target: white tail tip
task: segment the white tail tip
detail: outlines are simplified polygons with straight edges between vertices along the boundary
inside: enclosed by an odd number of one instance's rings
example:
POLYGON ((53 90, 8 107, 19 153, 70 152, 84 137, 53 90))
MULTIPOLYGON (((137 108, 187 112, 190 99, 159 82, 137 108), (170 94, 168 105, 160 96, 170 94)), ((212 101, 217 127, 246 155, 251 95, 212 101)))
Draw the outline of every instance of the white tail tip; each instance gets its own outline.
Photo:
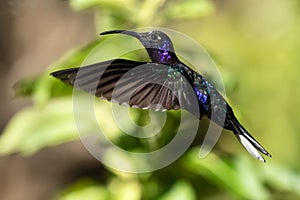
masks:
POLYGON ((235 134, 237 137, 239 141, 243 146, 252 156, 256 158, 262 162, 265 162, 265 160, 258 151, 248 140, 245 136, 239 134, 235 134))

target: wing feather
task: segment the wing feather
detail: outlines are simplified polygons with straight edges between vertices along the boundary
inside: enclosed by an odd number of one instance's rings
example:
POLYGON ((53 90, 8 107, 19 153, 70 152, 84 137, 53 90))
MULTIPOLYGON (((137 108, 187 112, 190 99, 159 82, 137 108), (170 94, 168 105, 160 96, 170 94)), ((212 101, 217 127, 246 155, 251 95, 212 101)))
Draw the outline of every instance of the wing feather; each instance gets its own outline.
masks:
POLYGON ((122 59, 117 59, 94 64, 79 68, 75 68, 57 71, 50 74, 68 84, 85 91, 114 102, 118 102, 119 104, 146 109, 163 110, 178 109, 183 108, 192 111, 190 98, 195 96, 187 77, 185 77, 179 73, 174 73, 175 69, 170 66, 162 65, 154 63, 140 62, 133 61, 122 59))

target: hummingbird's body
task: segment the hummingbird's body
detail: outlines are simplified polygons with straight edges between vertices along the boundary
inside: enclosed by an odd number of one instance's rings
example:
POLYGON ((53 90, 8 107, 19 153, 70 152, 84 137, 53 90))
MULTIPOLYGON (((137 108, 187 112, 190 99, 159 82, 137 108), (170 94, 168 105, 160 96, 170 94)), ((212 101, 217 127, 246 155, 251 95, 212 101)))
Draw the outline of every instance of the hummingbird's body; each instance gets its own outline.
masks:
POLYGON ((52 73, 53 76, 63 81, 76 87, 92 93, 105 99, 134 107, 138 107, 144 109, 167 110, 174 109, 185 109, 193 114, 200 119, 203 117, 207 117, 222 127, 229 130, 233 131, 241 143, 251 155, 264 162, 264 159, 257 150, 266 155, 271 156, 245 129, 238 121, 235 116, 232 109, 223 97, 210 82, 180 61, 175 53, 173 45, 169 37, 164 33, 160 31, 154 31, 142 33, 138 33, 131 31, 116 30, 101 33, 101 35, 119 33, 133 36, 137 38, 144 46, 152 62, 140 62, 122 59, 118 59, 95 64, 86 67, 69 69, 52 73))

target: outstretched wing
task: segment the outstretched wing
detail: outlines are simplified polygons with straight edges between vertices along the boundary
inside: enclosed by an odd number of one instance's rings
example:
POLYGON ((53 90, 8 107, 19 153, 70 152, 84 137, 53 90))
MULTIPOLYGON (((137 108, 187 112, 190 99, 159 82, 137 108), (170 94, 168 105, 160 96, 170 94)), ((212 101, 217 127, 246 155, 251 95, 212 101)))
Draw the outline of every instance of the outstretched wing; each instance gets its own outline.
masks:
POLYGON ((79 68, 75 68, 63 70, 51 73, 51 75, 75 87, 95 95, 96 96, 124 105, 146 109, 162 110, 179 109, 183 108, 193 113, 198 106, 193 89, 186 77, 170 66, 155 63, 139 62, 122 59, 117 59, 94 64, 79 68))

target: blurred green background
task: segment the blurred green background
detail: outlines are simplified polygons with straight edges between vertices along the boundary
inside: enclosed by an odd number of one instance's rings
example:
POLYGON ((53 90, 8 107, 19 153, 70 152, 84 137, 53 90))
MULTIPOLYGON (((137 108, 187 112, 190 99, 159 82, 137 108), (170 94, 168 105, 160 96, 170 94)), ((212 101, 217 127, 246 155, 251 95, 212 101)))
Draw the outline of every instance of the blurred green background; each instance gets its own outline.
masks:
MULTIPOLYGON (((300 137, 299 108, 300 96, 300 66, 300 2, 296 0, 265 0, 261 1, 179 0, 170 1, 164 0, 126 0, 122 1, 92 0, 71 0, 67 1, 51 0, 40 1, 38 0, 1 2, 1 23, 0 70, 2 99, 0 120, 2 133, 0 137, 0 199, 128 199, 158 199, 163 200, 190 199, 300 199, 300 163, 298 158, 300 137), (229 132, 224 131, 216 148, 204 159, 199 159, 198 154, 200 142, 196 142, 180 159, 164 169, 144 174, 128 174, 119 172, 106 167, 92 157, 85 149, 78 139, 73 117, 72 100, 72 89, 48 75, 55 69, 79 66, 92 49, 104 40, 96 35, 104 30, 140 28, 154 26, 173 29, 183 33, 198 41, 209 53, 218 66, 225 85, 227 97, 242 123, 263 145, 274 156, 263 164, 250 156, 229 132)), ((146 124, 148 114, 132 108, 132 112, 139 124, 146 124)), ((136 145, 143 148, 143 142, 118 138, 126 149, 136 145)), ((168 116, 172 122, 178 120, 178 112, 169 112, 168 116)), ((111 105, 99 99, 100 106, 107 107, 111 105)), ((119 130, 111 130, 114 135, 119 130)), ((111 123, 108 116, 107 123, 111 123)))

